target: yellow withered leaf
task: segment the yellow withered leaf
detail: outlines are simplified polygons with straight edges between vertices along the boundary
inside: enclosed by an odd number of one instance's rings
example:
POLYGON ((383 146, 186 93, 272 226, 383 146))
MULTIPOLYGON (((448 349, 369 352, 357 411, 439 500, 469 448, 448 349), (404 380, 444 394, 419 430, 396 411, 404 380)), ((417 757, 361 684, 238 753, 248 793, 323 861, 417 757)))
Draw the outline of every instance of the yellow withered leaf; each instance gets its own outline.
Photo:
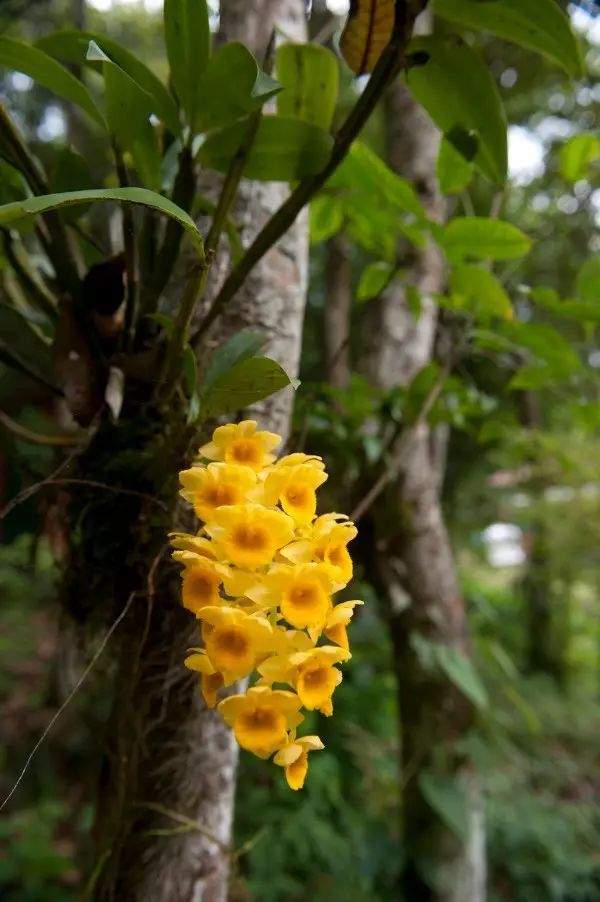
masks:
POLYGON ((395 14, 395 0, 351 0, 349 17, 340 40, 340 50, 349 67, 358 75, 372 72, 380 56, 390 39, 393 29, 395 14))

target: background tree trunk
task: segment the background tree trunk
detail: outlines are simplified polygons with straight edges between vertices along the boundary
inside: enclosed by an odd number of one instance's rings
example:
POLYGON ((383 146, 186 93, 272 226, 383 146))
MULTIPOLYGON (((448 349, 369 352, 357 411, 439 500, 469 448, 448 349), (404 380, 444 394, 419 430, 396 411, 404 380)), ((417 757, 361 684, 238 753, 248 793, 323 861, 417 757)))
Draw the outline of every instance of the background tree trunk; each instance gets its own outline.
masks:
MULTIPOLYGON (((477 902, 485 897, 485 870, 483 822, 474 774, 452 747, 471 725, 471 705, 444 674, 426 665, 418 640, 441 644, 468 654, 469 648, 465 606, 458 585, 454 562, 439 498, 440 474, 439 455, 431 428, 424 423, 405 446, 398 478, 371 516, 372 553, 382 596, 386 598, 397 679, 401 740, 402 821, 406 860, 401 879, 403 894, 408 901, 428 899, 477 902), (422 776, 433 767, 433 752, 442 745, 445 755, 444 770, 463 785, 468 835, 461 840, 426 800, 422 790, 422 776)), ((384 389, 406 384, 432 360, 438 313, 431 294, 444 289, 444 264, 439 251, 432 243, 421 252, 408 251, 409 280, 421 293, 421 313, 417 319, 410 312, 402 285, 396 283, 366 307, 362 334, 369 337, 363 368, 374 383, 384 389)), ((393 168, 413 182, 430 216, 439 220, 444 216, 444 205, 436 186, 435 167, 439 138, 432 123, 414 101, 399 79, 387 95, 389 159, 393 168)))
POLYGON ((347 388, 350 378, 349 348, 351 307, 352 303, 351 276, 348 242, 343 234, 339 234, 327 241, 325 312, 325 340, 327 379, 334 388, 347 388))
MULTIPOLYGON (((136 533, 132 531, 130 585, 120 587, 120 598, 139 586, 140 574, 145 574, 141 603, 135 602, 123 626, 109 747, 105 761, 96 830, 99 850, 94 896, 99 899, 163 902, 223 902, 227 897, 237 754, 233 735, 214 711, 205 710, 197 690, 197 678, 182 666, 187 647, 198 643, 197 626, 180 604, 179 580, 171 566, 162 566, 168 552, 164 546, 168 524, 162 516, 136 549, 136 533)), ((291 375, 297 375, 305 300, 308 244, 305 216, 299 221, 262 260, 206 340, 200 356, 243 327, 264 330, 267 340, 266 353, 278 360, 291 375)), ((227 40, 242 39, 261 56, 276 22, 286 34, 304 37, 304 0, 222 0, 220 29, 227 40)), ((247 244, 281 202, 288 188, 277 184, 242 183, 234 214, 247 244)), ((287 437, 292 400, 291 390, 285 390, 250 411, 259 417, 262 425, 287 437)), ((176 452, 168 454, 169 441, 154 459, 170 481, 167 497, 174 493, 173 478, 185 462, 176 452)), ((227 255, 224 242, 212 278, 213 293, 226 270, 227 255)), ((167 291, 174 307, 179 302, 182 273, 172 279, 167 291)))

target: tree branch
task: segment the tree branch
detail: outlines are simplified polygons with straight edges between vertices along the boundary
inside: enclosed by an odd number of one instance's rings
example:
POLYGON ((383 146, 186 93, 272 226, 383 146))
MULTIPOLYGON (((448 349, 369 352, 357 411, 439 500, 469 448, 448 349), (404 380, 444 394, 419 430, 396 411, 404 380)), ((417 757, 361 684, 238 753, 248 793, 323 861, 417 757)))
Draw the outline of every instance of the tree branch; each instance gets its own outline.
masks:
POLYGON ((200 326, 192 338, 192 345, 197 346, 203 336, 242 286, 252 269, 291 226, 302 209, 323 186, 344 159, 355 139, 370 116, 383 93, 393 77, 402 65, 402 55, 410 36, 417 13, 407 9, 407 4, 401 0, 397 0, 395 8, 395 21, 390 41, 381 55, 365 89, 359 99, 336 135, 331 155, 326 165, 317 173, 302 180, 279 209, 266 224, 229 275, 200 326))

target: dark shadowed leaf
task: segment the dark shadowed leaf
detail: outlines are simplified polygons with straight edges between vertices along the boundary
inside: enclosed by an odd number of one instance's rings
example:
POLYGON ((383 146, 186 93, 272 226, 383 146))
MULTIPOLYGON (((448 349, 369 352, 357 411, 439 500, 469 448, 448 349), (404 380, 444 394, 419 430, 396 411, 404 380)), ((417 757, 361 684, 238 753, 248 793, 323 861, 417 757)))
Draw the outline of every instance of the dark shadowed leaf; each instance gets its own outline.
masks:
POLYGON ((259 108, 280 90, 280 84, 261 70, 256 60, 247 48, 242 43, 234 42, 225 45, 218 50, 210 60, 202 78, 200 90, 201 98, 196 123, 199 131, 204 131, 230 123, 259 108))

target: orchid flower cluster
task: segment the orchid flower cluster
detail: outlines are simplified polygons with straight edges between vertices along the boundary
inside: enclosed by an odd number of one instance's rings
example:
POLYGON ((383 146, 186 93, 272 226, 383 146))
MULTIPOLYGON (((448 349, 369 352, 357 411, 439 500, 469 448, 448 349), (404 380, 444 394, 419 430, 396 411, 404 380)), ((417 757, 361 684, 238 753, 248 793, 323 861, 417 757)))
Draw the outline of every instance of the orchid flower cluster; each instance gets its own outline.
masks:
POLYGON ((337 665, 351 658, 346 630, 358 601, 345 601, 334 606, 332 596, 352 580, 352 563, 347 547, 358 531, 345 516, 333 513, 316 516, 316 490, 328 479, 321 457, 296 452, 276 460, 273 451, 281 441, 277 434, 259 430, 254 420, 217 427, 209 443, 200 448, 198 463, 180 473, 181 495, 192 504, 202 524, 197 535, 173 533, 174 559, 183 564, 182 604, 200 620, 203 647, 192 649, 185 666, 200 674, 200 689, 208 708, 217 706, 241 747, 284 768, 288 785, 295 790, 303 787, 308 768, 308 753, 324 747, 318 736, 297 736, 297 729, 304 718, 301 708, 332 715, 332 697, 343 676, 337 665), (256 672, 259 676, 251 688, 218 701, 219 691, 256 672))

